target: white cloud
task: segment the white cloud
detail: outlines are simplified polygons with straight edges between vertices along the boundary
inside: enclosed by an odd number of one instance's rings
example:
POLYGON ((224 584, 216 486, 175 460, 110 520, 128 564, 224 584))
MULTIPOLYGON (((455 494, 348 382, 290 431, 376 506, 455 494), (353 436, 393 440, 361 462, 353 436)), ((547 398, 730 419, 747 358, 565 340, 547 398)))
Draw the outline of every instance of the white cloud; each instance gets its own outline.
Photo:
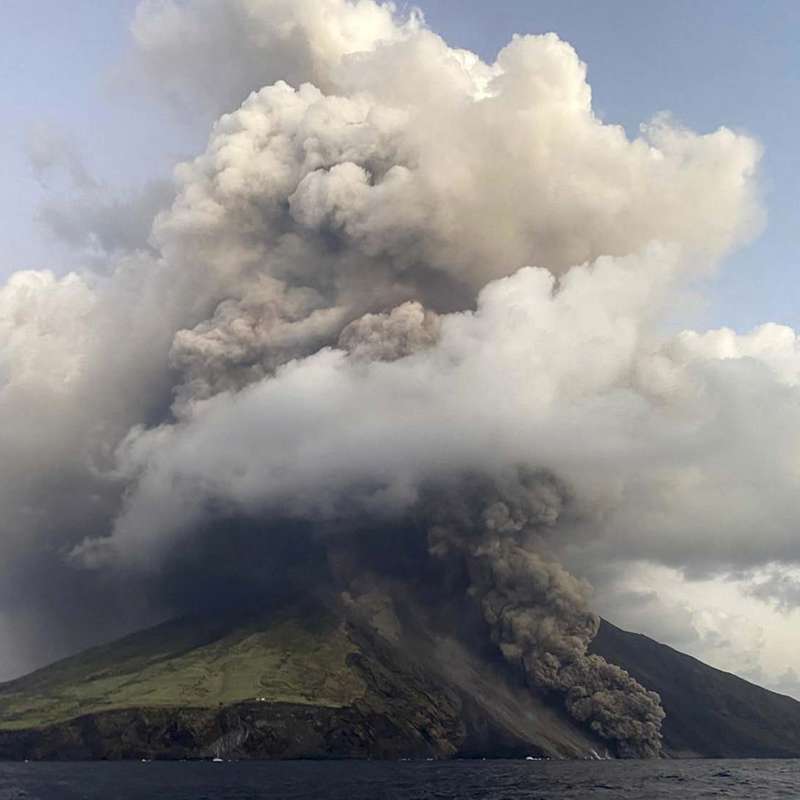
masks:
POLYGON ((634 630, 644 630, 654 638, 720 669, 738 674, 749 680, 800 699, 800 687, 793 678, 796 655, 800 648, 800 613, 782 611, 752 595, 749 590, 751 578, 724 576, 691 581, 675 569, 649 564, 629 564, 615 580, 606 584, 595 598, 595 608, 619 625, 634 630))
MULTIPOLYGON (((152 0, 141 5, 132 28, 144 65, 170 95, 219 118, 203 154, 176 169, 177 198, 155 219, 148 253, 123 245, 102 274, 19 273, 0 289, 0 507, 3 511, 0 576, 24 595, 38 591, 25 572, 40 552, 76 553, 96 565, 158 572, 162 556, 191 545, 193 527, 215 509, 310 519, 389 518, 414 505, 425 481, 467 469, 497 474, 521 464, 552 471, 569 486, 572 502, 546 544, 605 591, 614 591, 596 566, 645 561, 705 577, 800 558, 795 532, 799 416, 797 339, 793 330, 769 324, 743 337, 727 330, 659 337, 657 324, 686 280, 711 268, 763 223, 754 180, 761 149, 752 138, 723 129, 700 136, 659 117, 634 140, 594 116, 585 67, 571 47, 553 35, 515 38, 491 65, 448 45, 419 22, 372 2, 259 0, 185 3, 152 0)), ((110 242, 143 240, 144 224, 120 229, 79 210, 56 219, 63 231, 101 229, 110 242)), ((692 607, 692 629, 710 654, 715 632, 743 625, 699 604, 692 607)), ((729 649, 751 652, 755 632, 729 649)))

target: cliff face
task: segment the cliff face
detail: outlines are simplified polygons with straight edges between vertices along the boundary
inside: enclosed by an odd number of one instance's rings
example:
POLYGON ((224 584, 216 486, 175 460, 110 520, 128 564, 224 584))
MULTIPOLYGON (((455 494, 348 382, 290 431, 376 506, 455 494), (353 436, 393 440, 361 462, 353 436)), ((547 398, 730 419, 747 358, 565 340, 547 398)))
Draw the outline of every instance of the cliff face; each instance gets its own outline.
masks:
POLYGON ((211 758, 444 758, 456 756, 514 756, 589 757, 604 750, 602 744, 574 725, 556 705, 516 684, 502 664, 489 663, 453 640, 419 637, 393 643, 367 627, 337 617, 304 615, 275 618, 179 620, 92 650, 0 687, 0 759, 211 758))
POLYGON ((713 668, 691 657, 641 635, 629 633, 603 621, 599 632, 590 649, 622 667, 644 685, 660 694, 666 715, 662 730, 666 754, 674 756, 800 758, 800 702, 757 686, 731 674, 713 668))

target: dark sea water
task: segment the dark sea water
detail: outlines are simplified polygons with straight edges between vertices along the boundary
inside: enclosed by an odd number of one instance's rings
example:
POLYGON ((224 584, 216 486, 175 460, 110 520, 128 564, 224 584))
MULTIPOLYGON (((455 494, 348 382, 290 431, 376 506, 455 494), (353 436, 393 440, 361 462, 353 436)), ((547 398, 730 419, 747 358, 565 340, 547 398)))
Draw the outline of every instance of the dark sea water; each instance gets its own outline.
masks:
POLYGON ((553 798, 619 798, 642 800, 697 798, 746 798, 750 800, 771 800, 775 798, 800 798, 800 761, 721 760, 699 761, 597 762, 481 761, 388 763, 370 762, 151 763, 40 763, 20 764, 0 763, 0 800, 218 800, 297 800, 308 798, 323 800, 543 800, 553 798))

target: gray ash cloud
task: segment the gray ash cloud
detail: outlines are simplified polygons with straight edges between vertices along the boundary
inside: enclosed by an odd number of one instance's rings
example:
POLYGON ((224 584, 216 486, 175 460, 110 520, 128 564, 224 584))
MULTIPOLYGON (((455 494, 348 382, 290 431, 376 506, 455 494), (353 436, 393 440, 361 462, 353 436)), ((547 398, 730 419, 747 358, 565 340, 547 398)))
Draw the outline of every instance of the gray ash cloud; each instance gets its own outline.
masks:
POLYGON ((613 667, 585 654, 596 626, 587 585, 559 564, 637 560, 731 566, 756 528, 764 535, 755 562, 797 558, 785 528, 795 504, 794 460, 799 360, 794 331, 771 324, 744 336, 725 331, 660 336, 659 321, 678 291, 758 230, 761 220, 754 177, 761 149, 753 139, 724 128, 701 136, 658 117, 635 139, 594 115, 585 66, 571 47, 554 35, 517 37, 490 63, 444 42, 420 20, 369 0, 229 0, 217 2, 140 4, 133 26, 140 64, 183 106, 217 116, 205 152, 176 168, 173 200, 141 201, 128 237, 113 209, 58 217, 64 231, 80 248, 97 239, 108 263, 62 276, 46 271, 16 273, 0 289, 0 620, 9 674, 52 657, 55 629, 63 652, 124 620, 129 627, 264 580, 277 588, 283 564, 294 560, 283 533, 297 531, 328 580, 332 553, 356 531, 383 532, 406 580, 453 566, 453 587, 464 577, 494 644, 535 686, 561 693, 570 712, 629 754, 657 750, 659 711, 656 699, 613 667), (748 464, 760 457, 770 493, 768 520, 748 464), (480 475, 479 505, 469 505, 465 474, 480 475), (56 610, 48 598, 55 585, 74 597, 56 610), (141 213, 159 208, 143 247, 141 213), (410 518, 425 537, 393 537, 410 518))
POLYGON ((551 473, 526 469, 510 471, 501 482, 470 481, 430 500, 435 520, 429 531, 430 554, 465 570, 469 578, 467 591, 479 606, 492 638, 508 662, 522 671, 531 686, 563 694, 567 712, 612 744, 618 754, 627 757, 653 757, 660 754, 663 711, 658 694, 645 689, 625 671, 586 651, 597 632, 600 620, 590 609, 590 586, 572 575, 547 552, 554 547, 548 540, 558 536, 561 514, 577 513, 566 487, 551 473))

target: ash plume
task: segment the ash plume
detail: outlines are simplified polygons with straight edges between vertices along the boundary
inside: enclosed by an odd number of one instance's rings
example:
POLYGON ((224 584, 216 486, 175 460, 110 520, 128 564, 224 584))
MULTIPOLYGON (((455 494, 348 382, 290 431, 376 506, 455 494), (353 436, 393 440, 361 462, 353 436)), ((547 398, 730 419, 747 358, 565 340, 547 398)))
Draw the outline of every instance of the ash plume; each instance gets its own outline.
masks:
MULTIPOLYGON (((469 593, 498 651, 536 687, 562 696, 567 710, 626 756, 658 753, 659 701, 619 669, 585 653, 597 626, 584 576, 597 566, 646 562, 711 572, 800 559, 793 527, 800 445, 800 350, 794 330, 770 324, 742 336, 726 330, 664 336, 660 324, 686 286, 755 234, 763 222, 755 179, 761 149, 753 138, 724 128, 698 135, 659 115, 634 139, 594 115, 585 64, 554 34, 515 37, 490 63, 444 42, 420 17, 371 0, 232 0, 141 2, 132 27, 140 65, 178 108, 216 117, 204 153, 176 167, 171 205, 160 201, 144 248, 140 227, 125 237, 111 206, 102 213, 108 264, 60 276, 47 270, 15 273, 0 289, 0 627, 0 672, 20 672, 108 633, 185 610, 252 580, 303 594, 303 570, 282 567, 313 553, 313 579, 336 581, 324 554, 346 549, 354 531, 371 533, 382 556, 354 562, 365 574, 386 572, 390 556, 409 587, 438 567, 469 593), (398 534, 411 519, 425 531, 423 537, 398 534), (60 587, 75 603, 58 603, 60 587)), ((69 239, 87 241, 79 213, 69 218, 69 239)))
POLYGON ((563 693, 568 713, 614 745, 621 757, 654 757, 661 753, 661 723, 665 715, 658 695, 645 689, 625 671, 606 662, 602 657, 587 654, 587 647, 597 632, 600 619, 589 610, 590 586, 567 572, 561 564, 546 555, 547 539, 557 532, 560 515, 569 512, 569 498, 560 482, 550 474, 523 470, 498 488, 479 482, 460 487, 455 496, 435 498, 437 522, 429 529, 430 553, 440 559, 462 561, 469 577, 469 593, 479 605, 493 639, 508 662, 522 670, 531 686, 563 693))

